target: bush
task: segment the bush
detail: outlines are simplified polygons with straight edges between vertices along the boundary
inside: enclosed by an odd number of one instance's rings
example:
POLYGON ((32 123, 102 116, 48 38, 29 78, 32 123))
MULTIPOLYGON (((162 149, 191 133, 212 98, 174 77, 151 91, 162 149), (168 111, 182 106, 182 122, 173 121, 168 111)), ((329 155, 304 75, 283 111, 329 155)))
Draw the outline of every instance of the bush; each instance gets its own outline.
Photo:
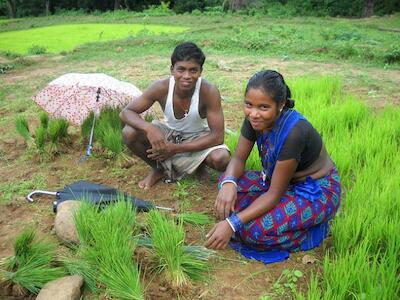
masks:
POLYGON ((173 9, 176 13, 181 14, 187 12, 191 12, 195 10, 202 11, 204 8, 204 2, 201 0, 176 0, 174 5, 173 9))
POLYGON ((32 55, 36 55, 45 54, 47 50, 46 47, 41 46, 37 45, 33 45, 28 49, 28 53, 32 55))
POLYGON ((388 64, 391 64, 400 63, 400 48, 396 47, 397 46, 392 46, 390 49, 385 52, 384 57, 384 62, 388 64))

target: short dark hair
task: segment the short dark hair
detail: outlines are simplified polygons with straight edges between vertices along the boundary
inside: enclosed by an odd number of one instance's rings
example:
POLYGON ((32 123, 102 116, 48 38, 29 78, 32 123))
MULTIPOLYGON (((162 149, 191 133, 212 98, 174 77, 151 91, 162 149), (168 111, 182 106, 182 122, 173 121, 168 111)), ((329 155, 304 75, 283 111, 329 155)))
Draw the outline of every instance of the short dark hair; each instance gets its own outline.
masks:
POLYGON ((205 56, 201 49, 194 43, 192 42, 184 42, 176 46, 171 56, 171 61, 172 67, 176 62, 181 61, 186 61, 193 60, 200 65, 201 69, 202 68, 205 61, 205 56))
POLYGON ((291 92, 289 88, 285 82, 283 76, 279 72, 272 70, 266 70, 258 72, 250 78, 246 87, 245 95, 251 89, 261 89, 274 100, 274 102, 278 105, 284 102, 285 104, 284 108, 294 108, 294 100, 291 99, 291 92))

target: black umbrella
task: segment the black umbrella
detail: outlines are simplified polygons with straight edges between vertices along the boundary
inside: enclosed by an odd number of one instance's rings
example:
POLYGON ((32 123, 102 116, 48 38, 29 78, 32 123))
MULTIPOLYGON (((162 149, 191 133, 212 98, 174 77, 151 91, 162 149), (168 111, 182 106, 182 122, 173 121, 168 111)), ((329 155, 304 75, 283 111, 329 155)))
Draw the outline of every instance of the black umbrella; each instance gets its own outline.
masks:
POLYGON ((101 206, 105 206, 122 198, 126 201, 131 201, 133 206, 136 207, 137 211, 148 211, 152 209, 158 209, 172 211, 174 209, 157 206, 149 202, 121 192, 114 188, 107 186, 84 181, 78 181, 64 187, 64 189, 56 192, 37 190, 30 193, 26 198, 28 202, 33 202, 32 196, 38 194, 43 194, 56 196, 56 199, 53 203, 53 211, 57 213, 57 208, 59 204, 67 200, 79 200, 77 201, 85 200, 101 206))

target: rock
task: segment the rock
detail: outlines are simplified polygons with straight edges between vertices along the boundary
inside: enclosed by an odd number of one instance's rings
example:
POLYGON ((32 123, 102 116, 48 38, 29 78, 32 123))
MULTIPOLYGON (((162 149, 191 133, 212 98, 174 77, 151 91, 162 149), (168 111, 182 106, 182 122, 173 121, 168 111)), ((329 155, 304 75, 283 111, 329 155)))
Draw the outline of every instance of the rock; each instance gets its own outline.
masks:
POLYGON ((80 201, 71 200, 67 200, 58 205, 57 210, 57 214, 56 214, 54 226, 56 234, 61 241, 67 244, 72 244, 70 243, 78 244, 79 242, 78 236, 76 230, 74 220, 74 214, 76 210, 77 210, 81 203, 80 201))
POLYGON ((314 264, 318 259, 311 255, 307 254, 303 256, 302 261, 303 264, 314 264))
POLYGON ((81 296, 81 288, 84 282, 83 277, 78 275, 72 275, 74 276, 69 276, 58 279, 47 283, 41 290, 35 300, 79 300, 81 296))
POLYGON ((231 68, 227 66, 225 62, 221 60, 221 61, 218 62, 218 67, 219 69, 224 71, 231 72, 232 70, 231 68))

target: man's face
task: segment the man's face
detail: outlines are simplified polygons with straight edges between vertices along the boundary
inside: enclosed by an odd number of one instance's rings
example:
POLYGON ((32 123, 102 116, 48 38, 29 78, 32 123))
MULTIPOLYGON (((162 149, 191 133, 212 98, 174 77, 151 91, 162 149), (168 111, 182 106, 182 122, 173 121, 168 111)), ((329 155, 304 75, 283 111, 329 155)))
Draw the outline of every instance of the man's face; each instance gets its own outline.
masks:
POLYGON ((171 73, 174 77, 176 86, 183 91, 190 90, 194 89, 198 78, 201 76, 202 69, 200 65, 196 62, 192 60, 187 61, 179 61, 174 64, 171 68, 171 73))

